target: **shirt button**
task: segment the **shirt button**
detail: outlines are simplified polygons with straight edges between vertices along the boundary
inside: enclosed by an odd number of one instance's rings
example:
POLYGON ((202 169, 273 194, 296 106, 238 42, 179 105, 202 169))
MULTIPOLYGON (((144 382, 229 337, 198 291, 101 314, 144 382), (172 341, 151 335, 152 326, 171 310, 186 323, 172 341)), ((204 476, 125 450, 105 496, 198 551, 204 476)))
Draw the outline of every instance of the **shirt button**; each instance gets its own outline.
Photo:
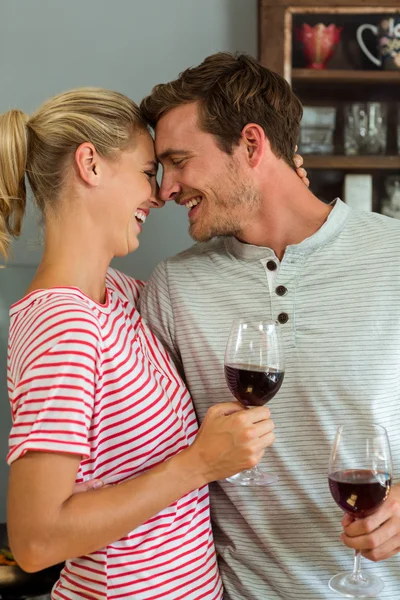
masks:
POLYGON ((272 260, 269 260, 266 265, 268 270, 273 271, 275 271, 277 268, 276 262, 272 260))
POLYGON ((287 291, 288 291, 286 287, 282 285, 278 285, 280 286, 277 286, 275 291, 278 296, 282 296, 286 295, 287 291))
POLYGON ((278 315, 278 320, 280 324, 285 324, 288 322, 289 318, 288 314, 284 312, 283 312, 278 315))

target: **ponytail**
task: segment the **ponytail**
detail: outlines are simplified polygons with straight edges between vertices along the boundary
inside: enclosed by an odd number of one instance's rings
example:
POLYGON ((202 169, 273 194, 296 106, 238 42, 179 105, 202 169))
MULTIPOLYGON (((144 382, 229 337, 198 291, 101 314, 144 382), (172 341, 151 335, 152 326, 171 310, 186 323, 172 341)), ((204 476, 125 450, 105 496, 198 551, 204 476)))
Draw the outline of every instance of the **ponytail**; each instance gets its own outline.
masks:
POLYGON ((11 237, 16 237, 20 234, 22 221, 25 212, 26 200, 25 171, 26 173, 28 147, 26 123, 29 117, 19 110, 11 110, 8 112, 0 115, 0 256, 8 257, 10 241, 11 237))
POLYGON ((147 129, 147 124, 143 119, 137 105, 127 97, 119 93, 100 88, 78 88, 58 95, 47 101, 30 117, 16 109, 0 115, 0 256, 8 257, 11 237, 16 237, 20 234, 26 203, 25 173, 37 207, 44 216, 49 208, 54 209, 64 184, 75 153, 81 143, 92 142, 98 153, 105 158, 113 158, 117 151, 129 149, 135 142, 135 134, 147 129))

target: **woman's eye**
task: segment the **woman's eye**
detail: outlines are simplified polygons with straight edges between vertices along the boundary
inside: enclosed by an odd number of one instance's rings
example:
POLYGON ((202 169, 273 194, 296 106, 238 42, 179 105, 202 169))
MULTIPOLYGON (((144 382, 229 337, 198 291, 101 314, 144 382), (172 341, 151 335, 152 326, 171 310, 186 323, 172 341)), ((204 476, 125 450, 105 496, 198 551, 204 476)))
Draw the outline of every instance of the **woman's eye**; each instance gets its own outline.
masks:
POLYGON ((154 172, 145 172, 145 173, 147 176, 149 180, 150 180, 156 176, 156 173, 154 172))

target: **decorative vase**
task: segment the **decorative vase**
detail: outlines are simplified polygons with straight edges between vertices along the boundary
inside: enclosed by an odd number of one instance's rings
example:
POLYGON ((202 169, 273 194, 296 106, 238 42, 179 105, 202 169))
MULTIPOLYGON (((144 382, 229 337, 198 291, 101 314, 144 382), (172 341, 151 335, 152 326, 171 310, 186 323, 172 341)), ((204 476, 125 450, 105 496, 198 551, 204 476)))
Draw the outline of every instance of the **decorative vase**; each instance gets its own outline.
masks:
POLYGON ((306 68, 319 69, 325 69, 327 63, 332 56, 337 45, 340 39, 341 32, 343 28, 332 24, 327 26, 321 23, 314 26, 303 23, 301 27, 296 30, 297 38, 303 45, 303 50, 308 63, 306 68))

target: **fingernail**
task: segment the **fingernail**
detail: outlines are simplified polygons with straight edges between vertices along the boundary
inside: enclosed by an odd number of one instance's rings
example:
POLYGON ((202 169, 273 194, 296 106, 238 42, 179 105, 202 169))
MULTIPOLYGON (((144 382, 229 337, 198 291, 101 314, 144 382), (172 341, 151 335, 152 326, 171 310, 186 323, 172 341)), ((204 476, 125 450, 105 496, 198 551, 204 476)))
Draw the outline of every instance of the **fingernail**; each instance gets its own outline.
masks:
POLYGON ((296 167, 300 167, 301 163, 300 159, 296 159, 298 158, 294 159, 294 164, 295 162, 296 167))
POLYGON ((93 489, 97 489, 102 487, 103 485, 103 481, 99 480, 98 480, 93 483, 93 489))

